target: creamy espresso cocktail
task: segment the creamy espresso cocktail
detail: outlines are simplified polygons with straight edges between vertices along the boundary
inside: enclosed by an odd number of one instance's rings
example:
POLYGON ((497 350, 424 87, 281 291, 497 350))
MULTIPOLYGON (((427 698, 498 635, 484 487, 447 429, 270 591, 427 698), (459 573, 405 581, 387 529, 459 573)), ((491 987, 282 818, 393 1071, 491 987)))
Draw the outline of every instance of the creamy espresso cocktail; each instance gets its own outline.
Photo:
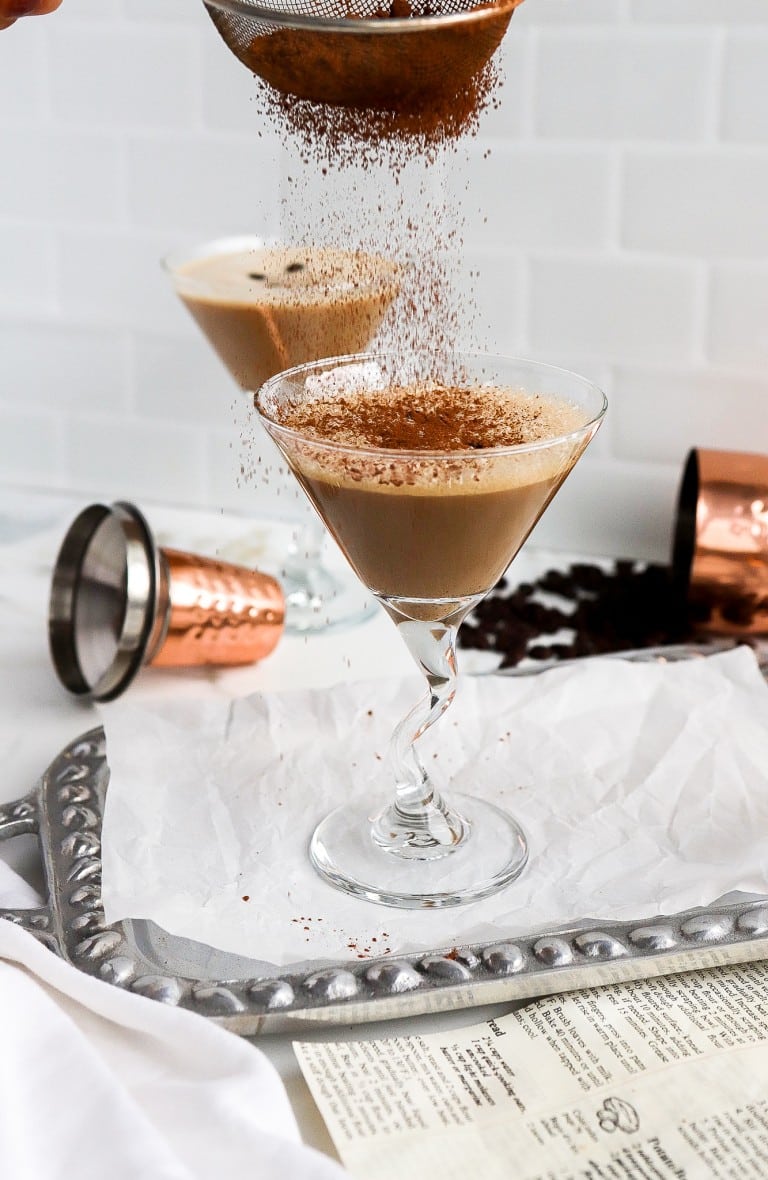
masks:
POLYGON ((393 788, 391 802, 378 810, 372 799, 344 800, 318 824, 310 841, 310 860, 324 880, 354 896, 401 908, 433 908, 480 900, 516 879, 527 861, 527 840, 516 819, 487 801, 465 794, 449 804, 418 753, 418 742, 450 706, 456 691, 456 635, 462 621, 499 578, 599 427, 607 404, 601 391, 585 378, 536 362, 475 353, 402 352, 330 359, 281 374, 262 387, 255 401, 265 426, 362 580, 376 594, 425 678, 425 695, 394 729, 386 765, 393 788))
POLYGON ((280 407, 279 424, 294 433, 283 445, 293 469, 361 580, 380 597, 416 600, 451 600, 485 593, 499 579, 587 442, 569 436, 582 430, 588 418, 584 410, 560 398, 496 387, 429 387, 413 385, 327 397, 304 396, 280 407))
MULTIPOLYGON (((252 393, 271 377, 287 368, 333 355, 359 352, 370 344, 399 289, 400 269, 392 261, 370 253, 316 246, 266 244, 257 237, 244 236, 206 241, 184 253, 178 252, 165 259, 165 268, 177 293, 238 385, 252 393)), ((372 609, 370 598, 353 581, 338 577, 324 566, 321 553, 324 532, 318 520, 302 526, 290 547, 281 574, 287 602, 287 630, 306 633, 365 618, 372 609)))
POLYGON ((176 291, 240 387, 255 392, 269 377, 292 366, 325 357, 361 351, 370 343, 397 291, 397 268, 384 258, 359 252, 320 248, 275 246, 212 249, 209 253, 170 267, 176 291))

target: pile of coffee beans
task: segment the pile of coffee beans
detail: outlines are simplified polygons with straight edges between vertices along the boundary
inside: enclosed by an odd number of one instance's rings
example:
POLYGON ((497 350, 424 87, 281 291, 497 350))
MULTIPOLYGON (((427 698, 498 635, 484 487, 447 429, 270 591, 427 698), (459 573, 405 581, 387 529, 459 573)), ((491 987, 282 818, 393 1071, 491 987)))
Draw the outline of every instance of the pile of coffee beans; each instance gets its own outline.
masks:
POLYGON ((462 647, 494 652, 501 657, 500 667, 515 667, 524 657, 542 661, 565 659, 696 641, 702 637, 697 634, 697 620, 691 617, 670 569, 663 566, 619 560, 607 567, 581 563, 562 570, 550 570, 537 580, 511 589, 505 579, 480 603, 459 632, 462 647), (557 635, 567 631, 565 640, 557 635))

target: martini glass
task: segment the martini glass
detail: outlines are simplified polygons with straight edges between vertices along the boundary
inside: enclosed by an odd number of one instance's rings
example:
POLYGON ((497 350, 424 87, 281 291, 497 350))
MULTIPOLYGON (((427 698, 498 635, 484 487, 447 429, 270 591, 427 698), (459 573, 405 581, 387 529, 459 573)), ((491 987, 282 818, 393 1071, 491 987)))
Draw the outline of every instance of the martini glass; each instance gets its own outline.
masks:
MULTIPOLYGON (((330 359, 293 369, 267 382, 255 399, 261 420, 359 577, 385 608, 426 680, 427 694, 394 730, 390 750, 391 801, 371 817, 371 806, 341 805, 319 824, 309 845, 312 864, 323 877, 345 892, 384 904, 406 908, 450 906, 485 898, 518 876, 527 860, 527 842, 516 820, 492 804, 463 794, 446 802, 417 755, 416 743, 450 706, 457 688, 456 635, 462 620, 498 580, 599 427, 607 405, 603 393, 586 379, 548 365, 480 354, 456 354, 451 356, 373 354, 330 359), (403 422, 449 413, 440 391, 459 388, 462 399, 481 398, 485 422, 503 413, 505 425, 518 412, 527 418, 530 441, 488 447, 477 437, 455 449, 424 449, 416 442, 371 445, 366 439, 385 437, 395 397, 401 397, 403 422)), ((439 437, 439 428, 425 424, 422 437, 439 437)))
MULTIPOLYGON (((235 381, 244 390, 254 392, 270 377, 291 366, 341 352, 355 352, 368 346, 398 289, 396 266, 384 259, 354 251, 284 246, 274 239, 240 236, 213 240, 169 256, 163 262, 178 295, 235 381)), ((338 577, 323 562, 326 533, 320 520, 314 518, 301 526, 288 551, 280 574, 286 601, 286 629, 304 633, 363 620, 375 607, 355 579, 338 577)))

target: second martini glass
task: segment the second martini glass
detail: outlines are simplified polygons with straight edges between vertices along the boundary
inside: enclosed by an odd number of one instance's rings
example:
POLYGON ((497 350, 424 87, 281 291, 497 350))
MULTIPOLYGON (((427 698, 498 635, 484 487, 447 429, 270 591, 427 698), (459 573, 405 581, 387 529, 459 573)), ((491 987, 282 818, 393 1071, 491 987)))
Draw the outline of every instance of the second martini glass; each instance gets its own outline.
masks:
MULTIPOLYGON (((385 259, 355 251, 288 246, 249 235, 205 242, 163 260, 175 290, 236 382, 244 390, 255 392, 270 377, 291 366, 343 352, 355 352, 369 345, 398 289, 396 266, 385 259)), ((286 601, 286 629, 305 633, 360 620, 372 609, 358 585, 337 577, 324 563, 325 528, 316 518, 300 529, 287 554, 281 575, 286 601)))
POLYGON ((319 824, 309 850, 315 869, 339 889, 377 902, 407 908, 448 906, 481 899, 512 881, 525 866, 528 845, 515 819, 488 802, 464 795, 446 803, 419 758, 414 745, 450 706, 456 691, 456 634, 462 620, 496 583, 597 430, 606 408, 604 394, 586 379, 547 365, 479 354, 456 354, 447 358, 418 353, 404 357, 377 354, 339 358, 296 368, 266 382, 255 402, 263 422, 360 579, 383 604, 425 678, 428 694, 395 729, 389 753, 394 799, 371 818, 369 806, 341 805, 319 824))

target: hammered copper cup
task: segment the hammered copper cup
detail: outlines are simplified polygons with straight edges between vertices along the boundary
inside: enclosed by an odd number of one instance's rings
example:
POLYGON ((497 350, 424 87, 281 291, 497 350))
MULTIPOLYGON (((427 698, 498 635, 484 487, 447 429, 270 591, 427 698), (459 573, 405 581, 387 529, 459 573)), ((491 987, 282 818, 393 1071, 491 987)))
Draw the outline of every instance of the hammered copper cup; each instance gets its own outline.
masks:
POLYGON ((679 492, 673 551, 673 568, 699 629, 722 635, 755 635, 768 633, 768 455, 701 449, 694 449, 688 454, 679 492))
POLYGON ((247 665, 268 656, 279 641, 284 625, 284 598, 280 586, 271 576, 233 564, 157 546, 147 521, 134 505, 120 501, 110 506, 95 504, 83 510, 67 531, 55 564, 49 607, 49 643, 54 666, 61 681, 71 692, 106 702, 122 693, 143 665, 186 667, 205 665, 247 665))

